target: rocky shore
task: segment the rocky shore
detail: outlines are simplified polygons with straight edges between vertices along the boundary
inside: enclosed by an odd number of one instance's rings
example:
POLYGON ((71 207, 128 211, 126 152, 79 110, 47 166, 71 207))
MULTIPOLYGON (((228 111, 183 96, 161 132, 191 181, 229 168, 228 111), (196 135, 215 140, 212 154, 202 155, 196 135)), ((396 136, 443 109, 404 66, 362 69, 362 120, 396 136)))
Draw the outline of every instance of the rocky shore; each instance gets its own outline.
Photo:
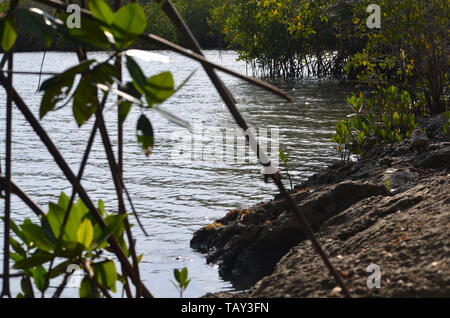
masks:
MULTIPOLYGON (((309 221, 315 233, 332 262, 341 274, 354 297, 450 297, 450 138, 442 131, 443 115, 418 122, 428 135, 429 143, 428 148, 420 152, 412 148, 409 140, 373 149, 359 161, 353 162, 337 163, 314 175, 290 193, 309 221), (366 270, 370 264, 378 265, 381 271, 381 288, 367 288, 367 278, 373 273, 366 270)), ((258 204, 247 210, 232 210, 212 224, 197 231, 191 241, 191 247, 206 253, 207 262, 219 264, 219 272, 222 277, 232 282, 235 287, 247 291, 235 294, 217 293, 206 297, 340 297, 341 292, 307 239, 295 222, 282 200, 276 196, 273 200, 258 204)))

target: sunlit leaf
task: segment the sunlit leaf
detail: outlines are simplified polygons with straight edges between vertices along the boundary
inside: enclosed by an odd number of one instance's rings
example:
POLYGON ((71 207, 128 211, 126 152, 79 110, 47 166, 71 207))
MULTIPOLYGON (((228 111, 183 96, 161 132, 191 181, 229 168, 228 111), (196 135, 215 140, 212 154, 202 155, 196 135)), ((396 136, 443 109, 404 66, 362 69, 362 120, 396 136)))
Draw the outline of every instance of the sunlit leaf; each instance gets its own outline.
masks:
POLYGON ((115 14, 112 24, 117 47, 121 49, 125 48, 132 44, 139 35, 144 32, 147 26, 147 20, 144 12, 141 6, 135 3, 131 3, 121 7, 115 14))
POLYGON ((172 74, 169 72, 165 72, 158 74, 147 79, 145 86, 145 91, 144 91, 146 99, 151 108, 154 104, 158 104, 163 102, 171 96, 173 95, 174 91, 174 82, 172 74))
POLYGON ((115 263, 111 260, 101 262, 92 264, 92 268, 94 272, 94 276, 98 284, 105 288, 116 292, 116 281, 118 277, 116 270, 115 263))
POLYGON ((103 22, 109 25, 113 22, 114 18, 114 14, 113 12, 106 2, 102 0, 89 0, 88 4, 89 8, 91 11, 93 16, 103 22))
POLYGON ((4 19, 0 20, 0 27, 1 45, 4 51, 6 52, 10 50, 14 44, 17 38, 17 29, 15 21, 11 18, 7 18, 9 19, 4 19))
POLYGON ((77 232, 78 242, 82 244, 87 248, 89 248, 93 240, 94 234, 94 229, 90 221, 91 220, 85 219, 78 229, 77 232))

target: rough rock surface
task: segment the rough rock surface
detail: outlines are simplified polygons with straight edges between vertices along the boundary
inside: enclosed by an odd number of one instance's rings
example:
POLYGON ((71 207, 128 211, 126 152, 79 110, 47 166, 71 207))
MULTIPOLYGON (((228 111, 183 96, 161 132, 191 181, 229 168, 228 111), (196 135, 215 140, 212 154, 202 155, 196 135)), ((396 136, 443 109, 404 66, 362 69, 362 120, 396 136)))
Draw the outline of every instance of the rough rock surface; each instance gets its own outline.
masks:
MULTIPOLYGON (((421 124, 430 139, 428 149, 419 153, 411 148, 408 140, 380 148, 375 148, 362 159, 356 162, 338 163, 316 174, 293 190, 291 194, 308 219, 325 250, 355 296, 450 296, 450 230, 450 138, 442 133, 442 118, 436 117, 421 124), (381 289, 367 287, 367 279, 371 273, 366 270, 371 263, 381 267, 381 289)), ((341 292, 304 235, 279 197, 271 201, 259 204, 248 210, 234 210, 212 224, 196 232, 191 242, 191 247, 207 253, 207 261, 218 263, 220 276, 232 281, 236 288, 247 288, 257 282, 247 293, 233 294, 228 297, 289 297, 340 296, 341 292)), ((214 297, 226 297, 222 293, 214 297)))

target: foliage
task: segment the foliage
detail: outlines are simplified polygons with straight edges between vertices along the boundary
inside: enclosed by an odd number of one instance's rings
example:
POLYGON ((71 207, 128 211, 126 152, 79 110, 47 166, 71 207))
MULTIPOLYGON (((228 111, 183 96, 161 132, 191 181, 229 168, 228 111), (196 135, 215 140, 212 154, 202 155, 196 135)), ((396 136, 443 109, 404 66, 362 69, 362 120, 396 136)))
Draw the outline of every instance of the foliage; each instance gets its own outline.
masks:
POLYGON ((357 28, 357 35, 365 38, 367 42, 364 48, 350 58, 345 70, 356 77, 362 84, 378 90, 394 85, 403 90, 407 90, 416 106, 418 114, 425 115, 429 114, 433 115, 443 112, 448 108, 449 100, 448 89, 449 85, 448 76, 448 66, 450 61, 448 57, 448 38, 449 8, 447 0, 408 0, 390 1, 386 0, 378 2, 381 8, 383 17, 381 29, 368 29, 365 23, 364 8, 368 6, 371 1, 361 1, 355 8, 353 20, 357 28))
POLYGON ((238 48, 241 59, 253 64, 259 70, 263 76, 293 78, 300 78, 306 76, 312 76, 323 77, 327 76, 342 77, 346 59, 350 55, 356 52, 359 46, 359 41, 351 36, 354 27, 351 21, 346 21, 345 17, 351 15, 351 6, 341 1, 321 0, 317 1, 301 0, 225 0, 222 6, 215 9, 212 20, 213 24, 222 30, 227 41, 234 47, 238 48))
POLYGON ((449 126, 450 128, 450 111, 447 111, 443 113, 444 115, 445 121, 443 125, 443 129, 445 133, 445 134, 449 135, 450 133, 449 126))
POLYGON ((281 160, 283 164, 290 183, 290 187, 292 191, 293 187, 291 177, 289 173, 289 152, 285 151, 282 149, 280 149, 279 152, 279 157, 281 160))
POLYGON ((108 291, 116 292, 116 281, 121 281, 121 277, 117 272, 114 262, 106 254, 111 251, 106 240, 111 236, 115 237, 125 251, 127 247, 123 237, 125 214, 121 215, 109 214, 105 212, 103 202, 99 200, 98 209, 108 225, 102 230, 100 226, 93 218, 88 209, 81 200, 73 204, 69 212, 69 198, 62 192, 57 203, 49 202, 49 212, 40 218, 40 224, 36 224, 27 218, 20 226, 11 221, 11 228, 17 237, 17 240, 11 237, 10 242, 14 252, 10 254, 14 262, 14 268, 20 270, 22 274, 21 286, 22 291, 17 297, 34 297, 36 291, 40 291, 43 295, 49 288, 51 280, 63 277, 61 286, 65 285, 71 273, 67 271, 71 264, 84 269, 84 277, 81 283, 79 292, 81 297, 92 297, 104 294, 108 291), (45 267, 46 264, 51 263, 58 259, 59 265, 45 267), (33 283, 37 290, 33 289, 33 283))
POLYGON ((176 281, 176 283, 172 281, 171 281, 175 287, 176 287, 180 294, 180 298, 182 298, 183 294, 183 293, 187 288, 191 280, 192 279, 188 279, 188 270, 185 266, 184 268, 180 270, 178 269, 174 269, 173 274, 174 272, 174 277, 176 281))
POLYGON ((368 98, 361 92, 358 98, 353 94, 348 100, 353 112, 348 120, 342 120, 336 124, 336 134, 332 135, 332 140, 338 144, 337 149, 341 154, 341 160, 348 160, 351 154, 363 156, 370 146, 394 142, 401 141, 405 138, 410 138, 412 133, 417 126, 415 119, 415 110, 414 106, 411 102, 411 97, 407 91, 400 92, 394 85, 376 92, 372 98, 368 98))

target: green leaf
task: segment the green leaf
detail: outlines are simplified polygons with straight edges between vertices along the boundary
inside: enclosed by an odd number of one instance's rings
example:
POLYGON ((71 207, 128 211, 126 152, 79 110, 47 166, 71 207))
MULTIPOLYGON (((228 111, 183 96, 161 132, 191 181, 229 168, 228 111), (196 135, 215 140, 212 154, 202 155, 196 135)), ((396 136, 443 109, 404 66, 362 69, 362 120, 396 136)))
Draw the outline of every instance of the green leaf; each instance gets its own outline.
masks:
POLYGON ((114 29, 114 35, 118 48, 123 49, 127 47, 132 44, 137 37, 144 32, 147 26, 147 20, 144 12, 141 6, 135 3, 131 3, 121 7, 115 14, 112 25, 114 29))
POLYGON ((33 277, 35 284, 36 287, 41 291, 42 291, 45 289, 46 277, 47 272, 43 266, 41 265, 39 266, 37 266, 33 271, 33 277))
POLYGON ((55 246, 45 235, 42 228, 40 226, 30 223, 32 224, 22 224, 21 227, 24 234, 28 239, 31 245, 31 243, 32 243, 36 244, 38 248, 44 251, 53 251, 55 247, 55 246))
POLYGON ((112 290, 114 292, 116 292, 116 281, 118 278, 114 262, 111 260, 101 262, 92 264, 92 268, 94 272, 94 276, 98 284, 105 288, 112 290))
POLYGON ((64 209, 67 209, 70 201, 69 197, 63 192, 62 191, 58 199, 58 205, 64 209))
POLYGON ((120 123, 124 123, 131 109, 132 105, 132 103, 128 101, 122 101, 119 105, 119 119, 120 123))
POLYGON ((80 298, 92 298, 93 296, 92 287, 87 277, 85 277, 81 282, 80 286, 79 293, 80 298))
POLYGON ((39 253, 35 253, 31 256, 28 258, 26 258, 16 262, 13 267, 16 269, 26 269, 38 266, 43 264, 49 261, 53 258, 53 255, 48 253, 40 252, 39 253))
POLYGON ((78 242, 82 244, 87 248, 89 248, 93 240, 94 233, 94 229, 89 219, 85 219, 78 229, 77 234, 78 238, 78 242))
POLYGON ((91 84, 101 83, 107 85, 107 86, 112 85, 117 77, 117 70, 115 66, 108 63, 101 63, 97 65, 89 72, 91 82, 93 83, 91 84))
MULTIPOLYGON (((64 208, 51 202, 49 204, 49 211, 47 215, 47 219, 53 232, 55 237, 59 237, 60 229, 61 225, 62 225, 67 208, 64 208)), ((63 239, 70 241, 77 241, 77 230, 81 223, 81 219, 76 210, 76 207, 72 207, 71 212, 66 224, 64 232, 63 239)))
POLYGON ((41 226, 43 230, 44 234, 52 243, 56 243, 56 238, 53 232, 49 223, 46 215, 43 215, 41 218, 41 226))
POLYGON ((86 71, 90 67, 88 66, 94 62, 94 60, 88 60, 90 61, 85 61, 69 69, 64 72, 53 77, 43 82, 40 88, 40 91, 45 91, 44 95, 41 102, 39 114, 41 119, 50 111, 52 111, 58 103, 68 97, 73 85, 75 76, 79 73, 86 71))
POLYGON ((144 150, 146 155, 149 156, 154 145, 154 137, 152 125, 146 116, 142 114, 139 119, 137 125, 136 132, 137 130, 137 138, 138 142, 143 150, 144 150))
POLYGON ((177 269, 174 269, 174 276, 177 282, 181 284, 180 273, 181 272, 177 269))
MULTIPOLYGON (((22 241, 23 242, 27 245, 29 245, 29 243, 28 239, 24 234, 22 231, 16 224, 13 220, 10 220, 10 225, 11 229, 22 241)), ((4 223, 4 217, 0 217, 3 221, 4 223)), ((25 219, 25 221, 27 220, 31 222, 29 219, 25 219)))
POLYGON ((4 51, 6 52, 10 50, 14 44, 17 38, 17 27, 15 21, 11 18, 5 19, 7 20, 2 19, 0 22, 1 41, 1 45, 4 51))
POLYGON ((79 198, 75 206, 76 210, 75 209, 76 216, 80 222, 81 223, 84 218, 88 215, 89 211, 90 211, 84 203, 81 198, 79 198))
POLYGON ((80 128, 96 111, 99 106, 99 104, 97 92, 97 88, 92 80, 92 77, 88 74, 80 80, 80 82, 74 94, 73 110, 73 114, 76 121, 80 128))
MULTIPOLYGON (((65 38, 74 43, 83 45, 87 44, 98 48, 105 49, 110 49, 110 42, 105 34, 100 23, 82 15, 80 18, 80 28, 67 28, 66 32, 62 33, 65 38)), ((65 14, 63 15, 67 17, 69 15, 65 14)))
POLYGON ((190 279, 186 281, 183 286, 183 289, 187 289, 188 286, 191 281, 191 279, 190 279))
POLYGON ((127 215, 128 214, 123 214, 121 215, 115 215, 109 216, 104 220, 107 224, 106 228, 102 231, 99 237, 95 238, 94 242, 91 247, 91 251, 92 250, 103 247, 103 245, 112 233, 116 234, 114 236, 118 237, 122 232, 124 228, 123 222, 127 215))
POLYGON ((150 108, 155 104, 159 104, 163 102, 171 96, 173 95, 174 91, 174 82, 172 74, 169 72, 164 72, 151 77, 146 81, 144 93, 150 108))
POLYGON ((106 211, 105 213, 104 201, 101 199, 99 199, 98 202, 98 209, 103 217, 104 214, 105 216, 106 211))
POLYGON ((31 297, 32 295, 33 288, 30 280, 29 277, 23 277, 21 280, 21 287, 23 294, 24 292, 24 297, 31 297))
POLYGON ((20 243, 16 241, 13 237, 10 237, 10 243, 13 249, 21 256, 26 257, 26 252, 23 248, 20 243))
MULTIPOLYGON (((127 68, 129 72, 134 84, 137 91, 142 94, 144 93, 146 84, 146 78, 143 72, 137 63, 133 58, 127 56, 126 61, 127 68)), ((125 91, 125 92, 130 93, 130 92, 125 91)), ((133 94, 130 95, 134 96, 133 94)))
POLYGON ((85 246, 82 244, 78 242, 74 241, 63 241, 63 249, 62 251, 58 251, 57 256, 67 258, 76 258, 81 256, 82 252, 86 250, 85 246))
POLYGON ((69 260, 68 260, 66 261, 65 261, 52 268, 49 273, 49 279, 52 279, 57 277, 61 275, 66 273, 69 265, 73 264, 73 261, 69 260))
POLYGON ((187 279, 188 273, 188 271, 186 267, 185 267, 181 270, 180 275, 180 282, 183 286, 184 285, 187 279))
POLYGON ((103 22, 109 25, 113 22, 114 18, 114 14, 113 12, 106 2, 102 0, 91 0, 87 3, 92 13, 93 17, 94 17, 103 22))

